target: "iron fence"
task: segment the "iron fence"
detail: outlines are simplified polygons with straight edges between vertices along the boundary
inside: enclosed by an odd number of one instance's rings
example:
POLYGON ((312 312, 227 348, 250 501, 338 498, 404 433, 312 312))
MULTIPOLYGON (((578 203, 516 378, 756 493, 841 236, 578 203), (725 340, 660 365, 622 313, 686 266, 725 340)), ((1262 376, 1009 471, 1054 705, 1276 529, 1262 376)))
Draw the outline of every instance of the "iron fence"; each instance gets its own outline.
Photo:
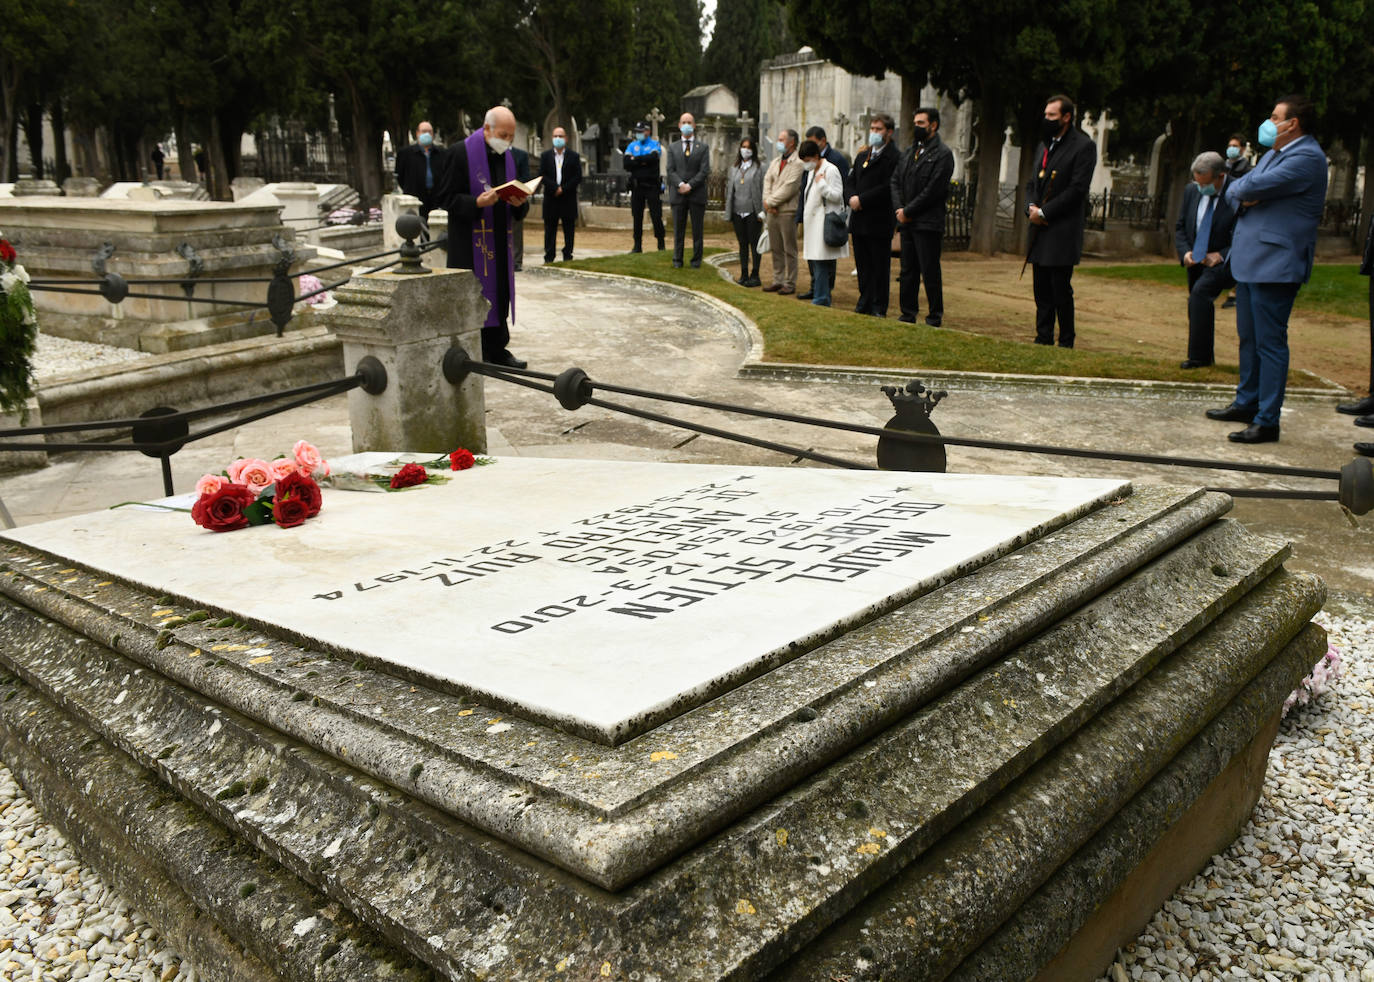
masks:
POLYGON ((579 201, 595 205, 629 206, 629 175, 624 173, 598 173, 584 176, 578 189, 579 201))
POLYGON ((1361 228, 1362 200, 1357 197, 1353 199, 1329 199, 1325 202, 1319 228, 1322 233, 1337 236, 1353 234, 1361 228))
POLYGON ((263 131, 254 134, 257 156, 245 156, 242 161, 243 175, 258 177, 269 183, 296 180, 318 183, 337 183, 357 187, 359 183, 355 167, 338 134, 320 134, 303 131, 263 131))
POLYGON ((950 192, 946 204, 945 226, 942 248, 951 251, 964 251, 968 249, 971 239, 971 232, 976 196, 976 184, 972 182, 957 182, 951 182, 950 192))
POLYGON ((1134 193, 1120 193, 1108 190, 1100 194, 1089 194, 1087 202, 1087 228, 1105 230, 1109 222, 1125 223, 1134 229, 1157 230, 1163 227, 1166 202, 1164 196, 1134 193))

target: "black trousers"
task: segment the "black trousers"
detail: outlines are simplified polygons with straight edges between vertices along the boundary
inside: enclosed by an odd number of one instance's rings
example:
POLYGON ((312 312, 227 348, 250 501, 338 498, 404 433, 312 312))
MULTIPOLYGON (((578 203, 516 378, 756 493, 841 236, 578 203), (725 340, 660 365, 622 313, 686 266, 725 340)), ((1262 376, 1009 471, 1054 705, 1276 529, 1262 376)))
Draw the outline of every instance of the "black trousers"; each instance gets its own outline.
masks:
POLYGON ((857 234, 852 236, 854 257, 860 295, 856 309, 858 313, 886 316, 890 298, 891 266, 891 236, 870 236, 857 234))
POLYGON ((507 349, 510 338, 508 323, 504 319, 494 326, 482 327, 481 332, 482 360, 489 362, 501 362, 509 355, 507 349))
POLYGON ((943 316, 942 279, 940 261, 943 233, 939 231, 914 230, 903 228, 900 235, 901 247, 899 283, 899 305, 903 316, 915 318, 919 310, 919 291, 924 279, 927 302, 927 319, 938 320, 943 316))
POLYGON ((1051 266, 1033 263, 1033 289, 1036 306, 1036 344, 1050 345, 1055 343, 1055 321, 1057 316, 1059 327, 1058 344, 1062 347, 1073 348, 1075 339, 1073 293, 1071 282, 1074 266, 1051 266))
POLYGON ((1233 287, 1236 282, 1230 274, 1228 264, 1210 267, 1195 264, 1187 269, 1189 287, 1188 308, 1189 330, 1187 356, 1189 360, 1210 364, 1214 362, 1214 343, 1215 301, 1220 294, 1233 287))
POLYGON ((631 190, 631 206, 633 218, 633 232, 634 248, 642 249, 642 236, 644 212, 647 204, 655 236, 659 244, 659 248, 663 248, 665 233, 662 212, 661 196, 658 189, 643 189, 635 185, 631 190))
POLYGON ((699 265, 701 261, 704 247, 703 234, 705 203, 691 203, 683 201, 671 206, 674 228, 674 238, 673 261, 680 264, 683 260, 686 225, 689 217, 692 225, 693 247, 692 263, 699 265))
POLYGON ((564 244, 562 256, 565 261, 571 259, 573 254, 577 209, 575 199, 571 207, 561 206, 555 211, 546 212, 544 218, 545 228, 544 257, 546 262, 552 262, 554 258, 558 224, 562 223, 564 244))
POLYGON ((738 243, 742 278, 752 277, 758 278, 760 265, 760 257, 757 247, 758 240, 762 229, 762 223, 755 213, 743 216, 737 215, 731 216, 738 243), (752 255, 752 268, 749 262, 752 255))

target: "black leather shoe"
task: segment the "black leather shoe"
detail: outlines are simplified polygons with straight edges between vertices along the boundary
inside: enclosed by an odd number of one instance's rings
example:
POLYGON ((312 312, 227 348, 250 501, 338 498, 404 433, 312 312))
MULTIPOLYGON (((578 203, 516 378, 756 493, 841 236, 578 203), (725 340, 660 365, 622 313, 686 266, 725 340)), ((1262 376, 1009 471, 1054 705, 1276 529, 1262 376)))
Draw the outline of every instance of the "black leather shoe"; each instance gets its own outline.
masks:
POLYGON ((1357 426, 1374 428, 1374 414, 1357 417, 1354 422, 1357 426))
POLYGON ((676 269, 678 268, 682 268, 683 264, 681 261, 673 261, 672 267, 676 269))
POLYGON ((666 248, 664 239, 657 239, 657 251, 665 251, 666 248))
POLYGON ((925 322, 928 326, 937 327, 937 328, 941 326, 942 321, 940 317, 926 317, 925 322))
POLYGON ((1252 408, 1245 408, 1233 403, 1222 409, 1209 409, 1205 411, 1206 417, 1213 420, 1231 422, 1242 422, 1249 423, 1253 421, 1256 410, 1252 408))
POLYGON ((1363 399, 1350 403, 1339 404, 1336 408, 1339 413, 1357 416, 1366 416, 1374 413, 1374 394, 1363 399))
POLYGON ((1228 435, 1228 439, 1233 442, 1249 444, 1254 444, 1279 441, 1280 431, 1279 426, 1265 426, 1252 423, 1243 430, 1233 432, 1228 435))
POLYGON ((808 292, 796 294, 796 299, 804 301, 810 301, 815 297, 811 291, 806 291, 808 292))
POLYGON ((1204 367, 1210 367, 1214 362, 1189 359, 1184 361, 1180 365, 1181 369, 1189 370, 1204 367))
POLYGON ((642 253, 642 248, 636 244, 630 251, 632 253, 642 253))
POLYGON ((526 369, 528 362, 518 358, 508 352, 503 356, 493 359, 491 363, 505 367, 520 369, 526 369))
POLYGON ((1237 304, 1235 297, 1229 297, 1222 303, 1222 309, 1234 308, 1237 304))
POLYGON ((900 323, 915 324, 915 317, 908 315, 901 315, 898 319, 900 323))
POLYGON ((1374 457, 1374 443, 1368 442, 1358 442, 1353 445, 1354 450, 1361 455, 1368 457, 1374 457))
POLYGON ((701 260, 695 259, 690 261, 690 267, 695 269, 700 268, 701 264, 701 260))

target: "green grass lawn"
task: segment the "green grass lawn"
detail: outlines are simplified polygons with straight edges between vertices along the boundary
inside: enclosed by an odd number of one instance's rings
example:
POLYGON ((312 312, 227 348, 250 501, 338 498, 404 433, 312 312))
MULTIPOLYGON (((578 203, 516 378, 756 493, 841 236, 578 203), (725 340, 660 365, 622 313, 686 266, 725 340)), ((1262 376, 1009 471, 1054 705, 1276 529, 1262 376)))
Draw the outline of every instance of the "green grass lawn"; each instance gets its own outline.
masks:
POLYGON ((757 324, 765 340, 765 356, 769 361, 800 363, 1092 377, 1186 381, 1235 381, 1235 370, 1219 366, 1191 372, 1181 370, 1177 361, 1018 343, 956 330, 913 330, 893 319, 877 319, 834 308, 821 308, 757 290, 745 290, 723 279, 713 267, 672 269, 669 252, 648 252, 570 261, 557 266, 650 279, 683 286, 714 296, 742 311, 757 324))
MULTIPOLYGON (((1360 275, 1358 264, 1318 264, 1314 268, 1310 282, 1301 287, 1294 309, 1311 313, 1340 315, 1364 319, 1369 315, 1369 278, 1360 275)), ((1186 272, 1176 263, 1142 263, 1138 264, 1102 266, 1083 266, 1079 268, 1080 275, 1097 276, 1123 280, 1146 282, 1187 290, 1186 272)))

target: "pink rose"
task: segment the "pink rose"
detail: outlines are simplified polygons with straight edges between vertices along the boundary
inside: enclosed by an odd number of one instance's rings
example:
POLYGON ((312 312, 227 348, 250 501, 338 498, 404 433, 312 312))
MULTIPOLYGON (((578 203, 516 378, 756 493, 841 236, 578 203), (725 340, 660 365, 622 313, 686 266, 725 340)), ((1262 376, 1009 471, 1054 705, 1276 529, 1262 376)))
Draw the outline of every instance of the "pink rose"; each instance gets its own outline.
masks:
POLYGON ((223 476, 211 474, 206 474, 196 482, 195 490, 198 495, 202 496, 217 493, 227 482, 223 476))
POLYGON ((302 475, 309 476, 319 473, 324 477, 330 474, 329 466, 316 447, 306 441, 302 440, 296 443, 293 448, 293 453, 297 467, 302 475))
POLYGON ((271 465, 260 459, 246 458, 235 461, 227 470, 232 483, 245 485, 256 494, 269 485, 274 483, 275 479, 271 465))
POLYGON ((269 462, 274 480, 279 480, 292 474, 298 473, 298 466, 296 461, 292 458, 288 458, 282 457, 269 462))

